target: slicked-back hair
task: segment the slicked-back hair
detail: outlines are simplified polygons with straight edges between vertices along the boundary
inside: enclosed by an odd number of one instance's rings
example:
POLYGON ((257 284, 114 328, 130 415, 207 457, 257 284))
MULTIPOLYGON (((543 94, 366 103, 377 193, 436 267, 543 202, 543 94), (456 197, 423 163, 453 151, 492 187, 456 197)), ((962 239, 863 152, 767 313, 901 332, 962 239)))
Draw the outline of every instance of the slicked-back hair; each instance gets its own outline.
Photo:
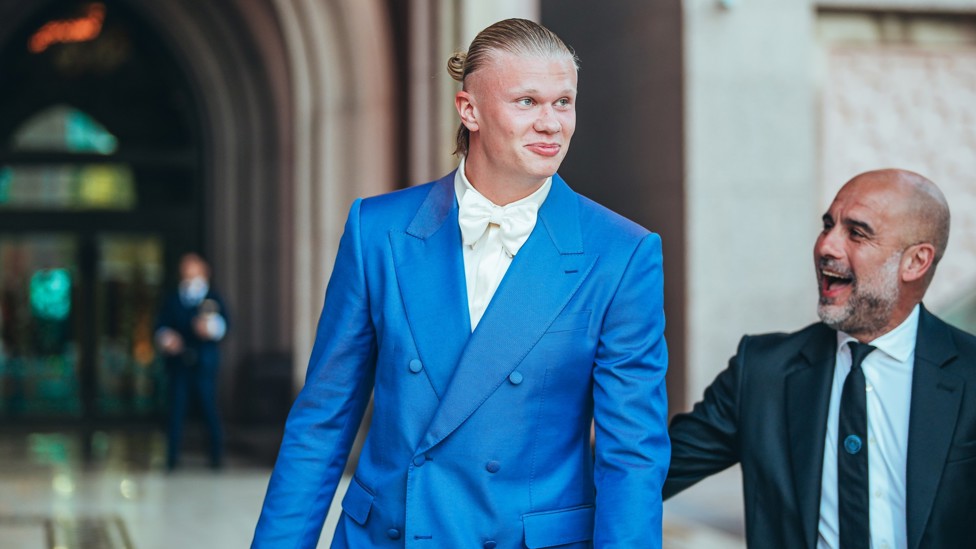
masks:
MULTIPOLYGON (((573 60, 574 66, 578 69, 578 60, 573 50, 566 45, 557 35, 542 25, 526 19, 514 18, 497 22, 481 31, 473 40, 466 52, 455 52, 448 60, 447 69, 452 78, 461 83, 464 90, 466 78, 487 64, 495 52, 505 52, 520 56, 559 57, 567 57, 573 60)), ((463 123, 458 128, 455 155, 463 156, 468 152, 470 133, 463 123)))

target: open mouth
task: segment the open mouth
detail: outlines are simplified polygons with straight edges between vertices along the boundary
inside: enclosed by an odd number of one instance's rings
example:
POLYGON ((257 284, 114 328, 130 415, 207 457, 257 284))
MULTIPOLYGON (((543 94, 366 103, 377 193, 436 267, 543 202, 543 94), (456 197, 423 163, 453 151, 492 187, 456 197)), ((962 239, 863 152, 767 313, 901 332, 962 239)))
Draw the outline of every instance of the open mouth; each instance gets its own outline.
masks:
POLYGON ((834 294, 852 285, 854 281, 854 279, 851 273, 840 272, 833 270, 824 268, 820 270, 821 289, 824 294, 834 294))

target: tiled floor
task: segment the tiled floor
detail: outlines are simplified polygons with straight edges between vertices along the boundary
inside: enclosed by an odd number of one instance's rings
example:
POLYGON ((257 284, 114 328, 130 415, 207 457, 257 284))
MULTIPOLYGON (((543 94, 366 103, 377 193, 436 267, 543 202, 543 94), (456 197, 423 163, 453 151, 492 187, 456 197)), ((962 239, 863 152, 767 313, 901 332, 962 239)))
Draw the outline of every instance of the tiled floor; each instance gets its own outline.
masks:
POLYGON ((743 506, 740 468, 733 467, 700 483, 665 502, 664 511, 665 549, 744 549, 744 510, 743 506))
MULTIPOLYGON (((170 474, 162 470, 163 439, 159 434, 116 436, 102 433, 92 438, 90 460, 81 458, 81 437, 62 434, 0 435, 0 549, 235 549, 248 547, 270 472, 269 468, 232 452, 223 471, 213 472, 204 467, 204 457, 187 451, 186 468, 170 474)), ((741 497, 736 471, 716 478, 677 497, 665 504, 665 549, 739 549, 744 547, 741 534, 741 497)), ((334 521, 333 514, 323 530, 328 534, 334 521)), ((319 547, 328 547, 329 536, 325 533, 319 547)))

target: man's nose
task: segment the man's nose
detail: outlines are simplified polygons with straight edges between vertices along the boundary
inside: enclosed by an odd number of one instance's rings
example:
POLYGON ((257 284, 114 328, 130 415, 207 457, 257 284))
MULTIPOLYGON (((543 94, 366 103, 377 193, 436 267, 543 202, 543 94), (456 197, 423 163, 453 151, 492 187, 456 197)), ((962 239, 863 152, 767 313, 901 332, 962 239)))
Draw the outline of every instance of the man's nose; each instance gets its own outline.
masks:
POLYGON ((534 126, 535 130, 544 133, 558 133, 561 129, 561 125, 551 105, 542 105, 534 126))
POLYGON ((833 227, 824 231, 817 239, 815 247, 815 251, 820 257, 837 258, 842 256, 841 245, 842 237, 841 232, 837 227, 833 227))

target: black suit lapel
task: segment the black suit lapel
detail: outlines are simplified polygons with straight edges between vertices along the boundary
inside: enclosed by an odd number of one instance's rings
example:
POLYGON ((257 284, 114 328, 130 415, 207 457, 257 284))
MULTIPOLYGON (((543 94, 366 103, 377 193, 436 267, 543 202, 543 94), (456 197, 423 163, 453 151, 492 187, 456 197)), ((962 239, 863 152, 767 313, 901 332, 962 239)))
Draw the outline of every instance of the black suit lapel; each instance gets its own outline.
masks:
POLYGON ((908 441, 906 503, 908 547, 912 549, 918 548, 930 515, 956 425, 963 392, 963 380, 949 372, 945 367, 958 355, 946 325, 921 307, 914 365, 908 441))
POLYGON ((800 350, 803 362, 792 372, 787 375, 785 399, 791 459, 796 497, 807 547, 811 549, 816 546, 820 501, 824 443, 836 352, 836 332, 822 325, 822 329, 812 335, 800 350))

